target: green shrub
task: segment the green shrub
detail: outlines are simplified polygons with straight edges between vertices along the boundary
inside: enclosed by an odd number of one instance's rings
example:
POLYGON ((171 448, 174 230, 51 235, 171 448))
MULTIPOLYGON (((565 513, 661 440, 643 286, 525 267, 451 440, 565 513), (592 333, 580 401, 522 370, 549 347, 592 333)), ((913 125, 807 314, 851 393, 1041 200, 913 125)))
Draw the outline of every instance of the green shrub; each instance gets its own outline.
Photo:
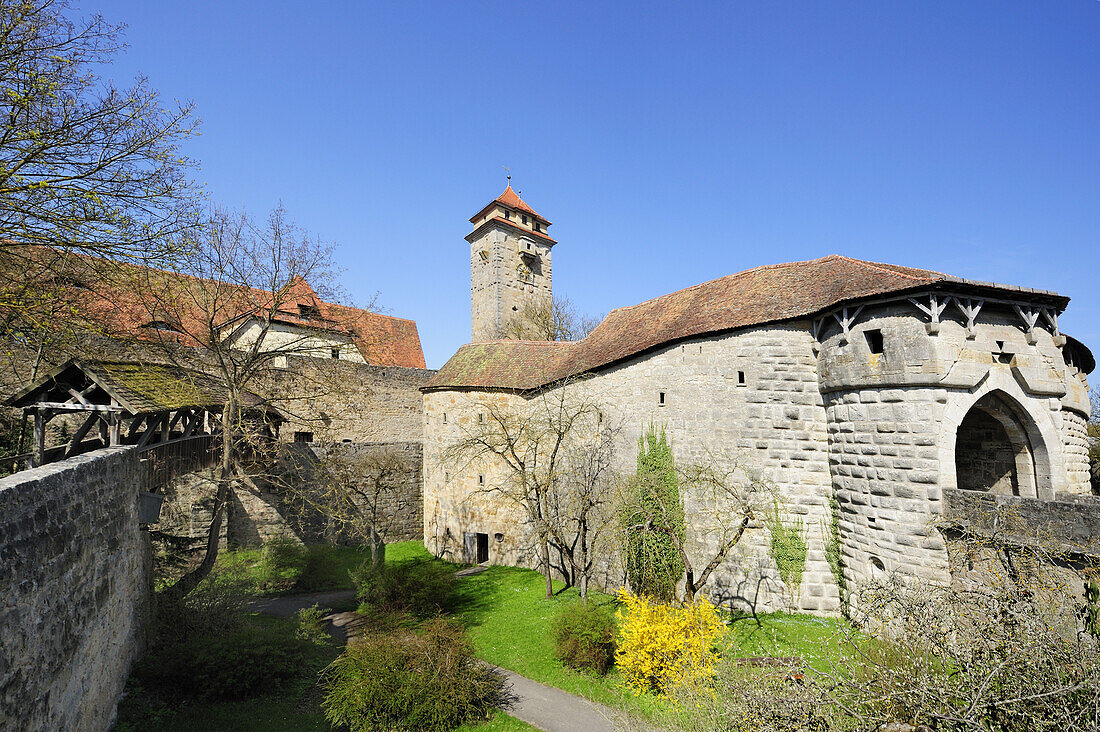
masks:
POLYGON ((297 628, 296 626, 295 637, 318 645, 328 645, 331 637, 327 631, 325 624, 326 611, 316 604, 310 607, 301 609, 296 613, 297 628))
POLYGON ((309 551, 303 544, 290 537, 280 535, 264 544, 261 554, 261 570, 263 578, 260 583, 261 591, 269 593, 286 592, 293 588, 307 566, 309 551))
POLYGON ((354 732, 373 730, 450 730, 466 722, 486 718, 492 710, 512 701, 502 674, 476 659, 462 629, 438 618, 425 623, 419 635, 407 630, 370 636, 360 644, 352 646, 326 669, 321 678, 325 692, 322 707, 328 720, 335 726, 345 726, 354 732))
POLYGON ((379 567, 372 566, 369 560, 352 572, 352 579, 357 588, 357 596, 366 608, 374 612, 391 613, 406 612, 421 619, 454 609, 457 601, 454 572, 452 568, 432 560, 413 560, 379 567))
POLYGON ((249 698, 281 686, 299 676, 306 661, 307 642, 289 636, 278 628, 250 625, 246 625, 218 634, 198 634, 156 645, 134 666, 133 675, 144 688, 166 696, 208 700, 249 698))
POLYGON ((335 547, 322 545, 308 546, 308 556, 303 570, 294 587, 295 592, 318 592, 346 587, 348 583, 348 574, 340 557, 339 552, 335 547))
POLYGON ((618 628, 611 610, 594 602, 576 602, 566 605, 553 623, 553 630, 557 657, 573 669, 592 671, 601 675, 607 673, 614 661, 618 628))

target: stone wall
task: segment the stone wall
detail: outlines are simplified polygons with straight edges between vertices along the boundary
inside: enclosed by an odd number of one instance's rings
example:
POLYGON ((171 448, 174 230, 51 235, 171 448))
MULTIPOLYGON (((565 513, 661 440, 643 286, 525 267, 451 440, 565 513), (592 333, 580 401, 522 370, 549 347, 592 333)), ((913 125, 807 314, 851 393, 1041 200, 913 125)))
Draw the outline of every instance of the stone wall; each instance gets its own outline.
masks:
POLYGON ((285 369, 275 369, 264 389, 273 395, 275 404, 289 420, 280 428, 283 439, 292 440, 296 432, 309 433, 314 442, 420 442, 423 434, 423 402, 419 389, 435 374, 432 370, 362 364, 341 360, 288 357, 285 369))
MULTIPOLYGON (((625 475, 635 470, 638 440, 649 423, 666 428, 679 464, 713 462, 728 466, 736 462, 774 488, 775 493, 758 497, 761 510, 771 510, 773 499, 778 501, 784 522, 800 521, 809 550, 805 572, 793 604, 802 611, 828 613, 839 610, 839 594, 824 555, 824 536, 829 518, 830 483, 825 409, 818 388, 815 356, 808 323, 752 329, 733 334, 692 340, 631 360, 568 389, 587 388, 591 399, 604 405, 605 419, 620 429, 616 442, 616 468, 625 475)), ((534 566, 536 555, 524 512, 486 491, 505 479, 500 465, 445 461, 447 446, 472 429, 486 404, 517 410, 526 408, 523 397, 497 392, 442 391, 425 394, 425 542, 435 553, 459 556, 466 531, 490 534, 490 562, 534 566)), ((773 610, 789 607, 789 596, 768 553, 769 534, 762 523, 754 523, 707 587, 710 596, 728 606, 773 610)), ((701 567, 715 550, 715 523, 730 507, 718 506, 686 491, 684 498, 688 521, 688 551, 701 567)), ((607 568, 605 581, 621 583, 624 577, 607 568)))
POLYGON ((1074 553, 1100 559, 1100 497, 1086 495, 1060 494, 1053 500, 1040 500, 1032 498, 998 495, 947 488, 944 492, 944 518, 949 524, 964 526, 970 531, 982 534, 997 532, 1005 541, 1022 544, 1041 543, 1046 551, 1057 553, 1074 553), (998 526, 992 525, 996 518, 998 526))
POLYGON ((131 448, 108 448, 10 476, 0 481, 0 730, 106 730, 111 726, 132 660, 140 650, 150 588, 148 536, 138 529, 137 494, 145 479, 144 470, 131 448))
POLYGON ((322 543, 344 544, 362 542, 363 536, 341 530, 324 512, 311 503, 300 500, 299 492, 309 490, 312 484, 319 485, 317 460, 340 460, 351 479, 367 498, 359 501, 359 510, 364 517, 373 518, 375 527, 387 542, 421 539, 423 520, 422 482, 423 449, 420 442, 397 443, 342 443, 334 445, 316 445, 296 444, 288 447, 294 455, 284 466, 279 482, 260 482, 259 494, 238 486, 228 517, 228 544, 233 547, 256 547, 277 536, 291 536, 307 544, 322 543), (381 483, 371 482, 382 464, 388 471, 381 483), (291 482, 294 486, 288 490, 281 485, 291 482))
POLYGON ((960 426, 980 399, 994 397, 1011 411, 1032 454, 1028 476, 1038 499, 1052 500, 1057 493, 1083 492, 1075 476, 1087 467, 1082 454, 1066 449, 1088 408, 1084 377, 1066 364, 1055 336, 1046 330, 1023 331, 1017 316, 1006 306, 987 304, 972 331, 952 308, 937 327, 930 327, 908 303, 867 307, 847 337, 830 318, 823 333, 819 361, 821 386, 829 418, 830 461, 834 487, 842 508, 841 535, 845 571, 850 586, 871 579, 881 569, 946 584, 951 577, 944 537, 934 527, 943 510, 943 490, 956 488, 956 441, 960 426), (871 351, 870 330, 881 334, 881 353, 871 351))

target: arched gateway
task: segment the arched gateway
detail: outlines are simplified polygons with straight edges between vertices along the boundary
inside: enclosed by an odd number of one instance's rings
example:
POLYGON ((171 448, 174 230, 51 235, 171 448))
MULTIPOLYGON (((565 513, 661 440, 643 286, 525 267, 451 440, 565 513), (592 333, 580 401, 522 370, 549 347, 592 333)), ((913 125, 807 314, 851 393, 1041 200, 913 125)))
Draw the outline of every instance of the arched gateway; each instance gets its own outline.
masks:
POLYGON ((1037 453, 1041 462, 1045 462, 1046 449, 1038 430, 1023 411, 1015 408, 1002 392, 990 392, 977 401, 966 414, 958 428, 955 445, 956 484, 959 489, 983 491, 997 494, 1035 497, 1039 495, 1037 474, 1049 474, 1048 470, 1036 471, 1037 453))

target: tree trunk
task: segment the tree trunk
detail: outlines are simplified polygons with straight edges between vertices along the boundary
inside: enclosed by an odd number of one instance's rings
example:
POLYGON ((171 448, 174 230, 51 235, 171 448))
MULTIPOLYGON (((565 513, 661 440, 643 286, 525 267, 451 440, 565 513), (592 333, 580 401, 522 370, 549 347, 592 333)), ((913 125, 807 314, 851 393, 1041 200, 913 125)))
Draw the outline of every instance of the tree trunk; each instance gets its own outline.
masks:
POLYGON ((212 571, 218 555, 221 524, 228 498, 230 481, 228 477, 221 477, 218 482, 218 487, 204 557, 196 568, 184 574, 168 591, 171 596, 178 600, 183 598, 197 587, 212 571))
POLYGON ((548 599, 553 597, 552 577, 552 571, 550 561, 549 543, 547 537, 543 536, 540 539, 540 550, 541 558, 545 580, 546 598, 548 599))
POLYGON ((212 571, 218 555, 221 524, 231 489, 233 451, 231 427, 235 418, 236 402, 231 395, 222 413, 222 457, 217 476, 217 488, 204 556, 199 565, 185 574, 167 591, 173 598, 180 600, 194 590, 212 571))
POLYGON ((386 544, 382 536, 371 526, 370 546, 371 556, 371 566, 377 569, 382 567, 385 563, 386 544))

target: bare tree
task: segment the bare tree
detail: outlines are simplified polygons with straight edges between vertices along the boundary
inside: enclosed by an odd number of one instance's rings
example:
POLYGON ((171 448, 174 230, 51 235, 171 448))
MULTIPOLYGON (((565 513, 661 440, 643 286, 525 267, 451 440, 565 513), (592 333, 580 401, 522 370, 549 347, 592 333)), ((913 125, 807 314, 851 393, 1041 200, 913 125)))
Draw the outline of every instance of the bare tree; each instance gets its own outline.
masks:
POLYGON ((121 26, 111 26, 98 14, 77 22, 70 19, 71 5, 65 0, 0 0, 0 120, 0 249, 7 258, 21 258, 29 245, 58 247, 100 255, 148 259, 170 252, 176 235, 194 226, 196 190, 188 177, 192 164, 177 147, 192 134, 195 124, 190 103, 165 108, 142 76, 129 89, 120 89, 98 77, 96 70, 122 49, 121 26))
POLYGON ((586 594, 606 529, 610 524, 609 510, 613 496, 612 450, 615 429, 606 422, 600 404, 589 395, 584 378, 579 378, 541 393, 517 406, 505 406, 489 401, 478 404, 486 418, 466 429, 464 436, 446 448, 445 460, 458 466, 488 460, 502 468, 499 480, 491 481, 481 490, 521 508, 533 531, 549 598, 553 594, 551 548, 561 553, 569 567, 565 579, 579 582, 582 595, 586 594))
MULTIPOLYGON (((232 491, 239 486, 259 493, 257 474, 266 475, 275 461, 267 429, 257 419, 277 403, 274 395, 255 400, 255 393, 263 393, 264 381, 291 356, 327 354, 329 343, 325 334, 340 331, 320 313, 319 296, 335 297, 336 282, 330 247, 306 235, 288 220, 285 211, 278 207, 261 227, 245 215, 216 211, 197 236, 188 235, 178 248, 188 256, 179 258, 170 272, 129 266, 124 270, 131 279, 132 311, 121 315, 147 323, 146 336, 152 336, 164 359, 212 374, 224 388, 224 404, 220 405, 221 456, 217 467, 213 515, 202 560, 172 587, 177 596, 187 595, 211 570, 217 557, 219 532, 232 491), (302 327, 280 327, 288 322, 302 327)), ((295 395, 281 394, 277 406, 293 405, 295 395)))
POLYGON ((579 313, 573 303, 565 295, 550 298, 526 300, 520 310, 503 326, 502 338, 520 340, 571 341, 582 339, 599 324, 600 318, 579 313))
POLYGON ((289 479, 284 482, 283 493, 287 500, 321 517, 333 538, 365 543, 371 549, 371 563, 376 568, 385 563, 386 542, 398 518, 394 509, 411 468, 409 458, 397 448, 389 447, 362 449, 352 445, 337 443, 330 445, 321 445, 317 453, 295 456, 289 479))

